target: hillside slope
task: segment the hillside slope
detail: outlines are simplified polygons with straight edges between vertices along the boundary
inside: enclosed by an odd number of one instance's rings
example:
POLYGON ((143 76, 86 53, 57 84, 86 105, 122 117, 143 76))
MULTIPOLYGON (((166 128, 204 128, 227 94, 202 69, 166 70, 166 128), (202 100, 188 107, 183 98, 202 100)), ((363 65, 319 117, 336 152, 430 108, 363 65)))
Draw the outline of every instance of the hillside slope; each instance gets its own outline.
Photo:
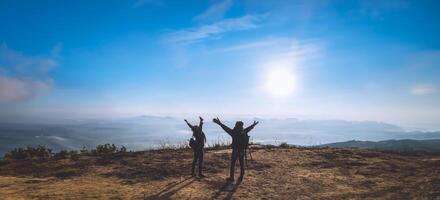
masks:
POLYGON ((271 199, 345 199, 349 198, 360 199, 440 199, 440 154, 404 154, 380 152, 363 149, 303 148, 279 148, 255 147, 252 151, 253 161, 249 162, 248 171, 243 181, 230 184, 226 182, 230 150, 208 150, 205 155, 205 169, 207 178, 200 179, 189 177, 192 153, 189 149, 135 152, 115 154, 107 156, 81 156, 75 159, 50 160, 45 162, 27 161, 0 162, 0 197, 7 199, 83 199, 87 198, 110 199, 271 199))
POLYGON ((365 148, 385 150, 405 152, 414 151, 418 151, 433 152, 440 153, 440 140, 436 139, 437 140, 416 140, 406 139, 404 140, 387 140, 375 142, 371 141, 358 141, 354 140, 343 142, 332 143, 321 145, 319 146, 324 147, 328 147, 345 148, 350 147, 365 148))

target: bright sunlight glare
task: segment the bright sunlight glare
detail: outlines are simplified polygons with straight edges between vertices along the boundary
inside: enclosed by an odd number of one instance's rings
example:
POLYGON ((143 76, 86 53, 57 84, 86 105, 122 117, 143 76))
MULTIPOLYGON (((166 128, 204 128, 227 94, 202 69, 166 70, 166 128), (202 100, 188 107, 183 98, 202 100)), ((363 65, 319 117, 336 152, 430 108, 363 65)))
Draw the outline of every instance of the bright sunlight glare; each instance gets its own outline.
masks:
POLYGON ((296 88, 295 77, 292 71, 287 69, 275 69, 277 70, 270 71, 268 74, 266 82, 266 88, 268 92, 277 97, 281 97, 291 95, 289 94, 293 93, 296 88))

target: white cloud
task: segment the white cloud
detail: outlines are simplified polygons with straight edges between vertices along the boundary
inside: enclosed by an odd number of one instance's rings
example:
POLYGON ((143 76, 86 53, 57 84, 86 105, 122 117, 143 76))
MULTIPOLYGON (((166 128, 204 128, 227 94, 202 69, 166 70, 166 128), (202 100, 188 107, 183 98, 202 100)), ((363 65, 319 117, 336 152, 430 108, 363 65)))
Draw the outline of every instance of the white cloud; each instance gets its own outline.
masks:
POLYGON ((188 44, 203 41, 201 40, 207 39, 211 37, 217 36, 223 33, 234 31, 238 31, 254 29, 260 27, 263 16, 246 15, 238 18, 225 19, 208 25, 204 25, 199 27, 180 30, 170 33, 165 35, 165 41, 173 43, 188 44))
MULTIPOLYGON (((56 55, 46 56, 27 56, 10 49, 4 44, 0 46, 0 102, 12 102, 27 99, 49 90, 53 87, 53 80, 48 74, 52 69, 58 65, 58 63, 54 57, 56 55)), ((60 46, 58 45, 54 47, 53 52, 60 53, 60 46)))
POLYGON ((206 21, 222 19, 227 10, 233 5, 233 1, 231 0, 221 0, 212 5, 206 10, 201 14, 193 18, 196 20, 199 21, 206 21))
POLYGON ((418 96, 424 95, 428 95, 433 94, 438 92, 438 88, 434 85, 422 84, 418 85, 416 85, 411 88, 410 90, 410 94, 418 96))
POLYGON ((53 83, 52 79, 42 80, 23 80, 16 78, 4 76, 0 76, 0 102, 11 102, 29 98, 37 94, 48 90, 52 87, 53 83))

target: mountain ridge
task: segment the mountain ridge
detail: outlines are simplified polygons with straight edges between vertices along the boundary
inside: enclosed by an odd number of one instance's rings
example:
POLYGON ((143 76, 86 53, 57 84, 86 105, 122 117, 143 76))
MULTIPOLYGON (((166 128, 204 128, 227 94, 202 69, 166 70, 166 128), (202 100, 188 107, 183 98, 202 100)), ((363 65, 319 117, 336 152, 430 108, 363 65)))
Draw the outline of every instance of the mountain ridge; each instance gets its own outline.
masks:
POLYGON ((410 151, 418 151, 433 152, 440 153, 440 139, 423 140, 405 139, 401 140, 394 140, 372 141, 365 141, 353 140, 342 142, 331 143, 320 145, 318 146, 323 147, 332 147, 345 148, 349 147, 364 148, 384 150, 399 151, 407 152, 410 151))

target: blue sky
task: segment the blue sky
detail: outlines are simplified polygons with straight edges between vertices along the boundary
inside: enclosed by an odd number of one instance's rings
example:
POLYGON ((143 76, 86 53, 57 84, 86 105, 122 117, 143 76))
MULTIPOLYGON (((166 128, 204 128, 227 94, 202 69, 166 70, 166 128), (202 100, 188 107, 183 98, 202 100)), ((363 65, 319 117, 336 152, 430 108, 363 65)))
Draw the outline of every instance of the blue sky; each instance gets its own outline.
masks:
POLYGON ((201 114, 226 116, 230 115, 385 121, 405 126, 440 128, 440 23, 440 4, 436 1, 259 1, 255 0, 241 1, 224 0, 192 1, 141 0, 125 1, 23 1, 2 0, 0 4, 0 96, 0 120, 17 120, 34 117, 84 117, 133 116, 143 114, 184 116, 201 114))

